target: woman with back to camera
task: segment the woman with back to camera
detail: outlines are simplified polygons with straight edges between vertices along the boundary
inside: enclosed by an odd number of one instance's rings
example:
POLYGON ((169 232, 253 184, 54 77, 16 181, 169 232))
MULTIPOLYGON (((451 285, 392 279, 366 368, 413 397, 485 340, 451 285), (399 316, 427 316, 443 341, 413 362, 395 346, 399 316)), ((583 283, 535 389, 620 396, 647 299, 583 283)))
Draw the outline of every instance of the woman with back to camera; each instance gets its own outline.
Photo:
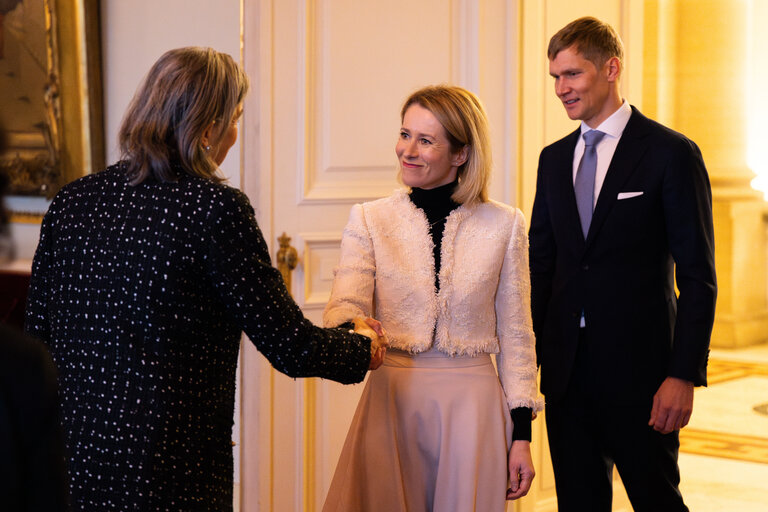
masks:
POLYGON ((341 329, 322 329, 311 325, 291 299, 278 271, 271 266, 269 253, 246 195, 224 184, 218 167, 237 138, 237 125, 249 79, 231 57, 208 48, 189 47, 168 51, 153 65, 127 111, 119 135, 123 161, 65 186, 55 197, 43 221, 39 245, 35 254, 27 315, 27 331, 48 343, 58 367, 73 507, 77 510, 231 510, 233 485, 232 433, 236 366, 242 329, 276 369, 293 377, 319 376, 345 383, 358 382, 382 361, 384 343, 341 329))
POLYGON ((543 407, 537 394, 534 340, 531 324, 527 237, 521 211, 487 199, 491 162, 487 117, 479 100, 470 92, 454 86, 435 86, 414 91, 402 107, 400 136, 396 146, 401 180, 407 187, 386 198, 354 206, 343 235, 340 261, 324 316, 325 326, 342 325, 356 317, 374 315, 386 330, 390 345, 381 369, 369 377, 350 428, 324 507, 325 512, 356 511, 503 511, 506 500, 526 495, 534 475, 530 451, 532 412, 543 407), (498 373, 494 370, 490 354, 496 353, 498 373))

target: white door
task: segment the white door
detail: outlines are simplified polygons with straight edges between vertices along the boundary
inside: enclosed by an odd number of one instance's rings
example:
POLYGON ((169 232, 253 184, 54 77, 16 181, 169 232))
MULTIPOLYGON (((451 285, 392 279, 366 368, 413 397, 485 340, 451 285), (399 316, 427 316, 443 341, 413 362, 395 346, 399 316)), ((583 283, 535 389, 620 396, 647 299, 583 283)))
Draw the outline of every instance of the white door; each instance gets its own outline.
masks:
MULTIPOLYGON (((308 317, 318 324, 332 284, 332 271, 338 260, 338 245, 352 204, 388 195, 397 186, 394 147, 398 134, 400 105, 410 92, 425 84, 458 83, 480 94, 491 116, 497 172, 493 184, 493 197, 509 202, 515 197, 517 65, 517 1, 479 1, 412 0, 263 0, 244 4, 244 61, 254 87, 246 103, 242 137, 244 152, 243 187, 257 209, 257 217, 274 256, 279 234, 287 233, 301 260, 293 276, 292 293, 308 317)), ((276 372, 247 344, 242 363, 242 511, 320 511, 362 386, 346 386, 318 379, 292 380, 276 372)))

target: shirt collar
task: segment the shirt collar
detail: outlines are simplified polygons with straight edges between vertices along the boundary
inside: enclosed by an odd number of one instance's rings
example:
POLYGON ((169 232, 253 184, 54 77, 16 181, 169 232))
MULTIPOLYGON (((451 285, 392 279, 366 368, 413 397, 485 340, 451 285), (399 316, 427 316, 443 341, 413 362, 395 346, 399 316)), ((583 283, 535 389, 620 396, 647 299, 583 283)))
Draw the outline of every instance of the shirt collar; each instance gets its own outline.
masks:
MULTIPOLYGON (((595 129, 605 133, 614 138, 620 138, 632 114, 632 110, 627 100, 624 100, 619 109, 613 113, 610 117, 605 120, 595 129)), ((581 125, 581 132, 582 136, 586 132, 592 130, 586 123, 582 122, 581 125)))

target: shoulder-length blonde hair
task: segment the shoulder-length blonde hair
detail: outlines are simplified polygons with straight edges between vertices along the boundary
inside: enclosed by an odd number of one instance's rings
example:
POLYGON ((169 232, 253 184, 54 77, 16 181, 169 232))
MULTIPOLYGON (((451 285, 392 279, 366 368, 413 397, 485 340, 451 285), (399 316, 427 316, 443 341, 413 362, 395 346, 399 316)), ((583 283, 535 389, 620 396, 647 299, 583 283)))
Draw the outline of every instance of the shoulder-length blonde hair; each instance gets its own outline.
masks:
POLYGON ((456 153, 466 146, 468 150, 467 160, 458 169, 459 184, 452 196, 453 200, 461 204, 470 204, 474 202, 486 202, 488 198, 488 188, 492 164, 488 118, 481 102, 473 93, 461 87, 448 85, 425 86, 411 94, 404 104, 401 111, 401 122, 410 106, 416 104, 430 111, 442 125, 450 142, 452 152, 456 153))
POLYGON ((147 74, 126 111, 119 133, 119 145, 131 184, 139 184, 150 176, 162 182, 175 181, 178 177, 173 167, 180 166, 186 173, 220 182, 225 179, 217 174, 218 166, 201 142, 207 127, 214 123, 210 142, 215 145, 222 138, 249 88, 249 80, 242 68, 228 55, 209 48, 185 47, 168 51, 160 57, 147 74))

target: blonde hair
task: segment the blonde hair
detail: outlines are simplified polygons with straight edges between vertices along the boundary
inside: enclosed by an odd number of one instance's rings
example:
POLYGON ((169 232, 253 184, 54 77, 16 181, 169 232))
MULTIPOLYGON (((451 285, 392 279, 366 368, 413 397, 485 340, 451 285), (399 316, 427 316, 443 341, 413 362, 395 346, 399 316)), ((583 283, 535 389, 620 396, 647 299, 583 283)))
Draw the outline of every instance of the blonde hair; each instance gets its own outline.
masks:
POLYGON ((572 46, 587 60, 591 62, 599 69, 611 58, 617 57, 623 65, 623 44, 619 36, 611 26, 593 17, 582 17, 571 22, 555 34, 550 40, 547 53, 549 59, 554 60, 559 52, 572 46))
POLYGON ((118 136, 120 149, 131 184, 139 184, 150 176, 162 182, 175 181, 178 177, 173 167, 180 166, 186 173, 220 182, 225 179, 217 174, 218 166, 201 142, 207 127, 214 123, 210 142, 216 144, 222 138, 249 88, 249 80, 243 69, 228 55, 209 48, 185 47, 168 51, 160 57, 147 74, 126 111, 118 136))
POLYGON ((486 114, 481 102, 472 92, 457 86, 437 85, 422 88, 411 94, 404 104, 401 111, 401 122, 409 107, 416 104, 430 111, 442 125, 450 142, 452 152, 456 153, 466 146, 468 151, 466 161, 458 169, 459 184, 452 195, 454 201, 461 204, 470 204, 474 202, 486 202, 488 198, 488 189, 492 164, 490 144, 489 126, 486 114))

